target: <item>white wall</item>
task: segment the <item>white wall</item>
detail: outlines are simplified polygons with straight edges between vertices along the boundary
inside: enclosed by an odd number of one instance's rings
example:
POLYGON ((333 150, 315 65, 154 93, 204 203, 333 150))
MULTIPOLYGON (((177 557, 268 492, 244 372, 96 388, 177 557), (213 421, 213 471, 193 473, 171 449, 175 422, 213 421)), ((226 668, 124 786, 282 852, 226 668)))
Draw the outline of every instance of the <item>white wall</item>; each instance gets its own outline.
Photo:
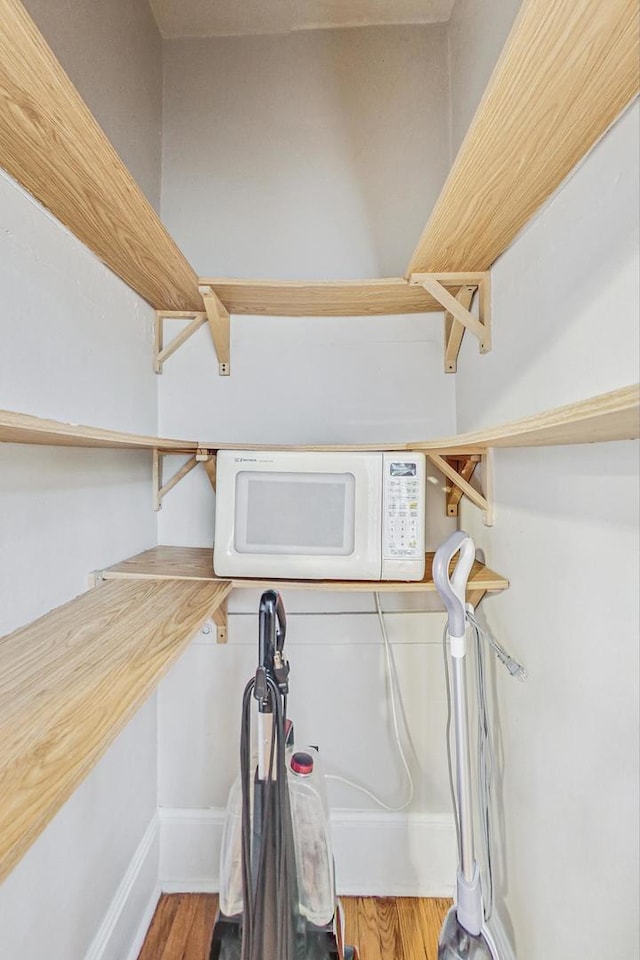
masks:
MULTIPOLYGON (((155 382, 151 370, 151 310, 10 179, 0 173, 0 277, 5 305, 1 320, 3 348, 0 357, 0 407, 58 419, 153 433, 156 419, 155 382)), ((86 590, 88 573, 156 543, 155 516, 151 508, 150 456, 143 453, 36 447, 2 444, 0 448, 0 636, 31 620, 86 590)), ((81 786, 0 889, 0 956, 37 960, 45 949, 52 960, 82 960, 156 808, 156 722, 154 698, 81 786)), ((141 915, 154 888, 148 877, 132 898, 141 915)))
MULTIPOLYGON (((65 420, 145 433, 156 432, 156 382, 151 370, 152 310, 6 175, 0 173, 0 281, 4 304, 0 320, 0 407, 65 420)), ((124 731, 0 887, 0 956, 18 960, 124 960, 157 887, 157 715, 154 695, 124 731)), ((88 573, 155 544, 156 520, 151 507, 151 467, 149 454, 0 444, 0 636, 86 590, 88 573)), ((160 164, 158 145, 160 89, 156 90, 156 107, 151 103, 152 77, 146 87, 142 80, 146 62, 138 46, 129 44, 134 4, 121 3, 123 19, 116 24, 113 5, 59 3, 31 5, 75 81, 152 197, 157 200, 160 164)))
POLYGON ((162 51, 160 35, 147 0, 109 0, 105 3, 94 0, 24 0, 25 6, 78 90, 151 203, 158 209, 160 196, 160 152, 162 113, 162 51))
POLYGON ((158 832, 155 820, 156 800, 156 700, 154 696, 137 714, 0 887, 0 957, 40 960, 44 955, 53 960, 127 960, 132 943, 140 939, 140 924, 149 918, 148 905, 157 887, 158 865, 158 832))
POLYGON ((311 32, 280 36, 164 41, 163 219, 199 275, 289 279, 342 279, 401 275, 446 175, 449 162, 447 59, 446 27, 437 25, 426 27, 391 27, 311 32))
MULTIPOLYGON (((163 829, 161 878, 164 890, 218 889, 219 845, 228 790, 237 773, 242 692, 257 663, 257 609, 259 593, 245 599, 244 610, 230 617, 228 645, 219 647, 211 636, 197 638, 161 685, 159 693, 159 797, 163 829)), ((417 761, 411 752, 411 763, 416 781, 416 797, 409 816, 398 817, 378 811, 372 802, 340 783, 329 783, 339 892, 382 894, 441 894, 450 890, 455 841, 450 817, 444 742, 445 707, 440 637, 443 615, 396 613, 386 617, 417 761), (352 849, 361 842, 362 848, 356 856, 352 849)), ((391 806, 407 797, 408 788, 392 738, 381 635, 375 615, 358 612, 291 613, 297 608, 310 609, 310 603, 285 592, 284 601, 289 614, 287 647, 292 669, 290 708, 298 744, 318 744, 324 771, 364 783, 391 806)))
MULTIPOLYGON (((526 665, 530 678, 522 686, 497 669, 498 708, 504 765, 497 799, 501 809, 498 902, 512 927, 518 960, 636 956, 639 948, 638 895, 638 446, 636 442, 495 452, 496 524, 491 530, 482 527, 473 509, 465 506, 462 519, 495 567, 511 579, 511 588, 486 608, 486 618, 494 631, 526 665)), ((482 358, 470 343, 464 343, 457 374, 458 427, 465 430, 502 422, 638 381, 639 348, 638 106, 628 111, 492 270, 494 349, 482 358)))
POLYGON ((455 0, 448 26, 450 81, 451 137, 452 161, 456 155, 480 101, 523 0, 499 0, 493 3, 486 0, 455 0))
MULTIPOLYGON (((164 221, 196 268, 204 273, 264 277, 359 277, 401 272, 444 178, 448 159, 447 46, 442 27, 335 31, 297 36, 166 42, 162 204, 164 221)), ((450 434, 455 425, 454 381, 443 373, 441 316, 341 319, 232 318, 231 377, 219 378, 208 331, 203 329, 169 360, 159 381, 160 433, 239 442, 371 442, 450 434)), ((172 888, 216 888, 220 811, 237 767, 237 735, 242 686, 256 667, 258 594, 232 597, 228 646, 197 641, 160 688, 160 797, 163 826, 163 885, 172 888)), ((334 783, 329 797, 336 812, 336 856, 340 888, 364 892, 448 892, 454 875, 454 849, 445 770, 440 640, 443 617, 401 611, 425 608, 425 597, 385 597, 391 636, 420 762, 414 765, 418 786, 410 817, 378 816, 368 798, 334 783), (418 864, 409 870, 409 836, 418 864)), ((294 674, 292 709, 301 737, 319 743, 327 767, 358 778, 392 805, 406 795, 392 737, 381 641, 371 595, 286 593, 294 674)), ((204 471, 195 471, 166 497, 159 519, 160 543, 212 545, 214 498, 204 471)), ((429 543, 435 545, 452 524, 445 518, 441 479, 429 483, 429 543)))
MULTIPOLYGON (((6 175, 0 175, 0 203, 3 213, 0 272, 6 307, 2 314, 3 348, 0 357, 0 407, 57 419, 127 430, 154 433, 156 416, 155 383, 150 368, 152 311, 6 175)), ((155 518, 150 510, 149 454, 1 445, 0 450, 1 581, 4 601, 0 608, 0 632, 7 632, 85 590, 89 571, 109 564, 141 544, 151 544, 155 538, 155 518)))

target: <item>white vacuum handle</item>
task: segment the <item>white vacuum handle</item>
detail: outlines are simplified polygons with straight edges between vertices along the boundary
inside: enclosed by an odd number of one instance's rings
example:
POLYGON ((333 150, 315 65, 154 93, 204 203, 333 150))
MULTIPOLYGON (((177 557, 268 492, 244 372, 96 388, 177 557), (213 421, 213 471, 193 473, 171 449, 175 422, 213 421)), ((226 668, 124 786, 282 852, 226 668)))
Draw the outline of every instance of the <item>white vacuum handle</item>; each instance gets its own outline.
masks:
POLYGON ((437 549, 433 564, 433 577, 436 588, 447 609, 449 625, 449 634, 451 638, 459 639, 464 638, 466 630, 466 619, 465 602, 467 581, 475 558, 475 546, 470 536, 463 531, 456 531, 437 549), (458 551, 460 555, 450 578, 449 571, 451 560, 458 551))

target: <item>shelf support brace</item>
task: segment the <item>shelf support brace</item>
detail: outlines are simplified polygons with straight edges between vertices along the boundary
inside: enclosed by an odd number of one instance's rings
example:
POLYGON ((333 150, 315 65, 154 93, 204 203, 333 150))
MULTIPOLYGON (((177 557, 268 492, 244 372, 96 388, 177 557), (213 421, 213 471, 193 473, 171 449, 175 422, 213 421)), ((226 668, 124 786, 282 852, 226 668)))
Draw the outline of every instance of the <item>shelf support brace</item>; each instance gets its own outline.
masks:
POLYGON ((230 317, 229 313, 216 294, 212 287, 208 285, 199 285, 199 291, 203 298, 206 313, 218 361, 218 371, 220 376, 230 376, 230 317))
POLYGON ((206 322, 207 316, 205 311, 182 312, 178 311, 156 311, 154 327, 154 344, 153 367, 155 373, 160 375, 163 371, 163 363, 181 346, 206 322), (164 322, 168 319, 182 319, 187 320, 191 319, 191 323, 172 339, 168 345, 164 347, 164 322))
POLYGON ((201 461, 215 493, 216 467, 216 451, 203 447, 198 447, 195 455, 191 456, 177 472, 164 484, 163 479, 163 458, 170 455, 175 456, 175 452, 166 452, 159 449, 153 449, 153 502, 155 511, 160 510, 164 496, 195 468, 201 461))
MULTIPOLYGON (((444 317, 445 373, 455 373, 457 369, 457 360, 465 330, 464 325, 447 310, 444 317)), ((456 299, 465 310, 469 311, 476 288, 471 286, 463 286, 458 292, 456 299)))
POLYGON ((194 469, 198 462, 195 455, 191 456, 181 468, 165 483, 163 483, 163 458, 167 455, 160 450, 154 448, 153 453, 153 502, 155 511, 160 511, 163 499, 169 491, 175 487, 184 477, 194 469))
MULTIPOLYGON (((462 458, 446 457, 447 462, 452 466, 463 480, 469 482, 482 456, 475 454, 462 458)), ((460 487, 453 485, 449 490, 446 498, 447 512, 447 516, 452 517, 458 517, 458 505, 463 495, 463 491, 460 487)))
MULTIPOLYGON (((449 514, 449 501, 447 505, 447 515, 457 515, 457 504, 463 495, 483 512, 485 525, 493 526, 493 506, 488 498, 491 487, 490 468, 490 451, 485 451, 480 455, 483 465, 485 491, 487 491, 487 496, 483 495, 472 486, 462 473, 452 466, 444 457, 437 453, 427 452, 427 456, 431 461, 453 484, 461 492, 455 505, 455 514, 449 514)), ((467 468, 466 473, 471 468, 467 468)))
POLYGON ((218 644, 226 644, 227 640, 228 616, 228 600, 226 597, 223 602, 213 611, 212 618, 216 627, 216 638, 218 644))
POLYGON ((458 278, 453 274, 438 274, 416 273, 411 275, 410 284, 421 285, 445 309, 445 373, 456 373, 458 354, 465 331, 469 330, 479 341, 481 353, 488 353, 491 348, 490 275, 489 271, 477 274, 460 274, 458 278), (479 316, 475 317, 470 311, 475 290, 479 290, 478 310, 479 316), (460 285, 456 297, 446 288, 445 283, 451 286, 460 285))
POLYGON ((214 493, 216 492, 217 460, 216 453, 204 448, 198 448, 196 455, 198 461, 202 462, 214 493))

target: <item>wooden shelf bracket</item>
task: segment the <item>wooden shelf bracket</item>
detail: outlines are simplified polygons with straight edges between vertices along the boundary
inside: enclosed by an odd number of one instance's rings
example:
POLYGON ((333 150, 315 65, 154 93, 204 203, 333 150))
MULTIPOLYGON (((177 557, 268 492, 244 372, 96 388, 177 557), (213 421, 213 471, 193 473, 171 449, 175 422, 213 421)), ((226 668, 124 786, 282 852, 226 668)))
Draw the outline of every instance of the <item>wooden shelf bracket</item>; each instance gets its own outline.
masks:
POLYGON ((455 373, 457 369, 457 359, 465 331, 468 330, 478 339, 481 353, 489 353, 491 346, 490 272, 470 274, 439 274, 415 273, 410 276, 411 285, 421 285, 445 310, 445 328, 444 333, 445 351, 445 373, 455 373), (474 316, 470 309, 476 290, 478 294, 478 317, 474 316), (456 281, 460 285, 456 295, 452 294, 446 287, 455 285, 456 281))
POLYGON ((464 496, 483 512, 485 526, 492 526, 494 521, 493 514, 493 497, 492 450, 485 450, 479 454, 456 458, 426 451, 427 457, 446 478, 451 481, 452 487, 447 489, 446 506, 447 516, 457 517, 459 501, 464 496), (479 462, 482 466, 482 482, 484 494, 471 485, 470 480, 479 462))
POLYGON ((199 447, 196 454, 196 459, 200 462, 202 462, 214 493, 216 492, 217 463, 216 452, 208 449, 199 447))
POLYGON ((163 363, 181 346, 207 321, 206 311, 192 311, 188 312, 176 311, 156 311, 154 327, 154 342, 153 369, 156 374, 163 374, 163 363), (187 326, 165 346, 164 341, 164 323, 166 319, 192 320, 187 326))
POLYGON ((224 598, 226 599, 213 611, 212 616, 213 621, 216 627, 216 640, 218 644, 225 644, 227 641, 228 617, 228 598, 224 598))
POLYGON ((154 449, 153 454, 153 507, 155 511, 159 511, 162 506, 162 502, 167 493, 172 489, 186 476, 195 468, 198 462, 195 455, 191 456, 177 472, 167 481, 163 483, 163 461, 166 456, 172 454, 167 454, 158 449, 154 449))
POLYGON ((158 512, 162 506, 162 502, 167 493, 171 490, 201 462, 202 462, 212 487, 215 493, 216 471, 216 452, 204 447, 198 447, 196 451, 169 480, 163 483, 163 461, 166 456, 176 456, 175 452, 158 449, 153 449, 153 509, 158 512))
POLYGON ((200 285, 199 290, 204 302, 205 309, 218 361, 218 371, 220 376, 230 376, 230 314, 210 285, 200 285))
MULTIPOLYGON (((463 480, 469 482, 481 458, 480 455, 470 455, 463 458, 447 456, 444 458, 463 480)), ((453 485, 447 490, 446 499, 446 512, 448 517, 458 517, 458 512, 459 503, 463 495, 463 491, 459 486, 453 485)))

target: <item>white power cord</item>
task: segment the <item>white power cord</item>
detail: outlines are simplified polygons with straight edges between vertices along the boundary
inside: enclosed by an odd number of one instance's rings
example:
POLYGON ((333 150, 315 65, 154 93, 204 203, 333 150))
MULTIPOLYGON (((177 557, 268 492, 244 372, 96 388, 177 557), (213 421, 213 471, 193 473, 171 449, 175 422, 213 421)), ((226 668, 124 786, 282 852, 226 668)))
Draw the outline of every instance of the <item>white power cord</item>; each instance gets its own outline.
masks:
MULTIPOLYGON (((486 881, 483 892, 485 922, 490 919, 493 908, 493 884, 491 806, 491 796, 495 761, 489 721, 486 694, 484 651, 481 640, 486 642, 511 675, 522 681, 527 678, 527 671, 498 642, 489 632, 484 630, 477 619, 473 608, 467 605, 466 616, 474 635, 476 662, 477 732, 478 753, 477 764, 477 777, 480 806, 479 816, 486 881)), ((443 631, 443 643, 447 705, 447 723, 446 732, 449 781, 459 850, 460 846, 460 823, 454 779, 451 740, 452 711, 447 644, 448 622, 443 631)))
POLYGON ((478 635, 488 643, 492 648, 496 656, 512 676, 521 681, 527 679, 527 672, 525 668, 513 658, 491 634, 483 628, 477 619, 474 610, 467 605, 466 615, 469 621, 478 635))
POLYGON ((402 804, 395 806, 390 805, 384 802, 366 787, 337 774, 326 774, 324 778, 342 783, 364 794, 382 808, 390 812, 400 812, 406 809, 412 802, 415 790, 414 780, 403 748, 399 728, 396 698, 396 691, 402 707, 401 696, 397 672, 381 608, 379 595, 376 591, 374 595, 377 614, 385 650, 387 671, 394 735, 398 753, 409 785, 409 790, 407 798, 402 804))

